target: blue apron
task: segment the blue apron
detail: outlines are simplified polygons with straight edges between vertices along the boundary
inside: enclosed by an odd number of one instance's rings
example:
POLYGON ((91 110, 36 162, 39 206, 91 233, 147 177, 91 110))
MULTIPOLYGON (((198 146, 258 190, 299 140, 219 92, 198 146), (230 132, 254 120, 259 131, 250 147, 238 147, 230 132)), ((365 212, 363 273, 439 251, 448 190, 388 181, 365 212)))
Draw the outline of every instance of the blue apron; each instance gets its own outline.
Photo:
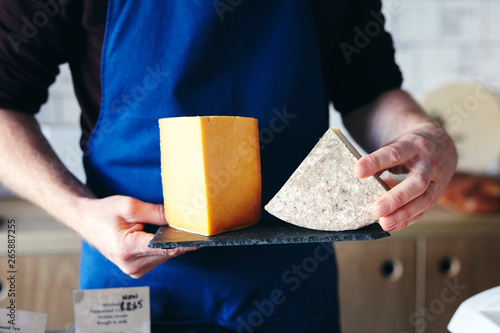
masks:
MULTIPOLYGON (((102 101, 99 118, 86 149, 84 160, 88 185, 100 198, 120 194, 134 197, 147 202, 162 203, 158 119, 166 117, 205 115, 228 115, 253 117, 259 120, 264 205, 284 183, 328 127, 328 119, 324 102, 321 68, 312 11, 308 0, 249 1, 173 1, 150 1, 110 0, 103 48, 101 69, 102 101)), ((82 252, 80 285, 81 289, 144 286, 151 287, 151 315, 154 329, 162 330, 168 327, 199 325, 222 327, 240 332, 337 332, 338 326, 336 264, 331 245, 310 244, 205 248, 172 259, 139 279, 131 279, 84 241, 82 252)), ((262 218, 272 218, 263 211, 262 218)))

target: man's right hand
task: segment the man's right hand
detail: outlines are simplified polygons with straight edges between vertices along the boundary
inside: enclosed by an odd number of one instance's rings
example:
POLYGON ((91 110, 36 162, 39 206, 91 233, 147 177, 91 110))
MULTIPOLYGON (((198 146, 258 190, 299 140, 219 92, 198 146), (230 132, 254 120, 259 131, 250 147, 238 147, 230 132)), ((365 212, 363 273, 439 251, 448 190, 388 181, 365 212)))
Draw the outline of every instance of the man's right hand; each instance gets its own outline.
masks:
POLYGON ((2 165, 0 169, 0 182, 22 197, 36 204, 60 221, 77 232, 128 275, 137 278, 145 274, 158 265, 193 248, 187 248, 167 250, 157 249, 149 249, 147 245, 154 235, 143 232, 144 224, 166 225, 162 206, 146 203, 130 197, 114 196, 102 199, 96 199, 94 194, 68 171, 56 155, 41 132, 38 122, 33 115, 0 109, 0 156, 2 156, 2 165))
POLYGON ((131 197, 121 196, 112 196, 101 199, 82 198, 79 204, 79 213, 77 218, 82 220, 80 233, 89 243, 97 248, 103 255, 114 263, 126 274, 134 278, 139 278, 157 266, 173 257, 198 248, 187 248, 163 249, 148 248, 148 244, 154 235, 143 231, 145 223, 159 226, 168 224, 165 218, 163 205, 147 203, 131 197))

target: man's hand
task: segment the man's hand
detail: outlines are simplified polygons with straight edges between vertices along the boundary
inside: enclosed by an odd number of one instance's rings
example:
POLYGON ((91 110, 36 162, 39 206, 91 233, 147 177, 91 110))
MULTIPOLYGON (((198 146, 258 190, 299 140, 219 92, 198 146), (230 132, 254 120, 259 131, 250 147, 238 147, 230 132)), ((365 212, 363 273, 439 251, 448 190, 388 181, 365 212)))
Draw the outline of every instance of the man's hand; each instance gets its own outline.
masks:
POLYGON ((368 151, 375 151, 356 162, 354 173, 361 178, 381 173, 386 170, 395 173, 407 173, 405 180, 380 197, 375 203, 373 208, 375 215, 380 217, 379 221, 383 229, 387 231, 398 231, 419 220, 438 199, 445 189, 455 170, 457 161, 457 154, 452 140, 442 128, 426 115, 420 107, 408 94, 401 90, 393 90, 382 95, 374 102, 350 113, 344 119, 344 124, 354 138, 368 151))
POLYGON ((153 235, 143 231, 145 224, 166 225, 163 205, 157 205, 143 202, 134 198, 123 196, 113 196, 102 199, 83 199, 79 207, 80 213, 78 217, 85 226, 81 231, 83 237, 99 250, 102 254, 114 263, 126 274, 134 278, 139 278, 157 266, 174 257, 197 248, 155 249, 148 248, 148 244, 153 235))
POLYGON ((398 231, 421 219, 428 210, 438 199, 444 191, 455 169, 456 163, 456 153, 450 138, 446 134, 438 125, 430 123, 419 126, 398 137, 385 146, 372 153, 361 158, 355 165, 355 174, 361 178, 371 176, 385 170, 395 173, 409 173, 404 180, 378 199, 374 205, 374 213, 381 218, 379 222, 385 231, 398 231))
POLYGON ((150 204, 129 197, 115 196, 97 200, 93 193, 67 170, 56 155, 41 132, 37 120, 31 115, 0 109, 0 155, 3 159, 0 171, 0 182, 21 196, 41 207, 57 219, 77 232, 127 274, 136 279, 170 258, 192 249, 176 249, 170 250, 150 249, 146 246, 153 236, 143 231, 144 223, 159 225, 167 224, 163 212, 163 206, 150 204))

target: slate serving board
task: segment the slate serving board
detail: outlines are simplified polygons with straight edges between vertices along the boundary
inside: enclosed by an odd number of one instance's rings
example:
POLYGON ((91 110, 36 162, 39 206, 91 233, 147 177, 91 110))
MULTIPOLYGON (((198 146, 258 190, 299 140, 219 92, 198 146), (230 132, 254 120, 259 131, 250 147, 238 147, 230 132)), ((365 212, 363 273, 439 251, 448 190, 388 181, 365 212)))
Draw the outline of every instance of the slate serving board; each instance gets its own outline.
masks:
POLYGON ((383 230, 377 222, 357 230, 343 231, 320 231, 300 227, 284 222, 276 220, 263 220, 253 226, 240 229, 211 236, 205 236, 183 231, 167 226, 160 227, 149 244, 149 248, 160 248, 167 249, 179 247, 202 247, 227 246, 278 244, 312 243, 350 241, 373 240, 389 236, 391 235, 383 230))

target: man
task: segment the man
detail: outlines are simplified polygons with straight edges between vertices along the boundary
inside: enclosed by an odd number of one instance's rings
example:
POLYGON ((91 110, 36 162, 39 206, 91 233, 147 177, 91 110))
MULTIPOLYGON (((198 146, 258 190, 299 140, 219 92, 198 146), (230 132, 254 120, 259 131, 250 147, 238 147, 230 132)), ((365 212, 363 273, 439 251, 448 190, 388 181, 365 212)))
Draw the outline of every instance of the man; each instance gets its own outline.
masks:
POLYGON ((401 74, 395 63, 391 37, 384 30, 379 1, 306 1, 302 0, 250 1, 142 1, 110 0, 106 2, 80 1, 1 2, 0 111, 0 153, 3 157, 0 180, 20 195, 45 209, 60 221, 77 231, 84 238, 80 285, 83 289, 148 285, 151 289, 151 314, 155 330, 194 327, 207 332, 338 332, 338 319, 335 258, 331 247, 311 244, 224 248, 160 250, 147 248, 154 226, 165 225, 160 182, 157 118, 196 115, 236 115, 259 118, 264 204, 273 196, 328 127, 327 109, 330 99, 343 114, 347 129, 371 154, 358 161, 355 172, 361 178, 386 170, 409 172, 405 180, 379 199, 373 207, 385 231, 397 231, 420 219, 441 194, 455 168, 456 155, 452 141, 440 127, 429 119, 407 93, 400 90, 401 74), (56 76, 59 63, 70 62, 77 97, 82 108, 84 162, 88 184, 81 184, 63 167, 42 136, 33 115, 45 100, 47 88, 56 76), (312 254, 325 258, 313 273, 302 272, 299 265, 312 254))

